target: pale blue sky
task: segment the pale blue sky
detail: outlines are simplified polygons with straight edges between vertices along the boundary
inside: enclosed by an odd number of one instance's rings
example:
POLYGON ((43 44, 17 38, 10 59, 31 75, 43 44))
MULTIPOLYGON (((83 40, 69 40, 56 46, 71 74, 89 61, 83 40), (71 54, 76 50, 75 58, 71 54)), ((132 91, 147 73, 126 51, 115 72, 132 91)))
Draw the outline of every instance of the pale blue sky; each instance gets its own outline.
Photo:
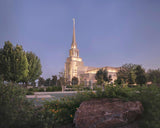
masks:
POLYGON ((80 50, 80 56, 83 60, 85 65, 90 66, 95 66, 99 67, 106 66, 121 66, 122 64, 129 63, 142 64, 144 68, 160 68, 160 0, 0 0, 0 47, 2 47, 5 41, 10 40, 14 45, 21 44, 26 51, 33 51, 41 60, 43 73, 42 76, 46 78, 58 73, 64 69, 64 64, 68 56, 72 40, 72 18, 75 17, 76 21, 76 38, 79 50, 80 50))

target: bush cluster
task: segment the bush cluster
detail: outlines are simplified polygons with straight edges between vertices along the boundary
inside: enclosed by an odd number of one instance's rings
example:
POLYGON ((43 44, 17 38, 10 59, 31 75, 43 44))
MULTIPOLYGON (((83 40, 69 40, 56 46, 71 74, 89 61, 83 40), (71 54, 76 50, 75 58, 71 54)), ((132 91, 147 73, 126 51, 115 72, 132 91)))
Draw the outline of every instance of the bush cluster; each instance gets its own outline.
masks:
POLYGON ((62 87, 60 86, 50 86, 52 87, 47 87, 46 90, 47 92, 58 91, 62 91, 62 87))
POLYGON ((140 126, 144 128, 159 128, 160 126, 160 121, 159 123, 160 117, 160 112, 159 108, 160 104, 160 88, 155 86, 146 87, 148 86, 142 87, 138 87, 132 88, 117 86, 116 87, 112 86, 106 86, 104 89, 104 91, 102 91, 102 88, 97 88, 97 91, 95 92, 90 91, 81 93, 78 93, 76 96, 72 97, 68 97, 62 98, 59 100, 49 102, 47 101, 44 106, 46 111, 50 112, 52 116, 53 121, 52 123, 56 126, 68 124, 73 122, 74 115, 77 109, 83 101, 89 100, 95 98, 120 98, 127 101, 137 101, 137 100, 142 102, 144 108, 144 112, 140 121, 139 122, 140 126))
POLYGON ((41 88, 29 88, 27 91, 27 95, 33 95, 35 91, 36 92, 42 92, 46 91, 47 92, 60 91, 62 90, 62 87, 60 86, 51 86, 49 87, 45 88, 47 89, 41 88))
POLYGON ((88 91, 92 89, 88 86, 80 85, 68 85, 65 87, 69 88, 69 91, 88 91))
MULTIPOLYGON (((50 113, 46 111, 45 110, 43 106, 35 106, 35 104, 31 101, 30 101, 26 98, 27 90, 21 86, 15 84, 9 83, 5 85, 0 82, 0 128, 53 128, 52 121, 52 116, 50 116, 50 113)), ((29 90, 32 91, 34 90, 30 88, 29 90)))
POLYGON ((30 121, 30 119, 32 116, 33 107, 31 103, 25 98, 25 90, 17 85, 9 84, 6 85, 0 84, 0 127, 3 128, 7 128, 11 127, 16 128, 24 127, 25 128, 30 121))
POLYGON ((148 86, 131 88, 118 86, 115 87, 111 85, 106 86, 102 89, 97 87, 97 91, 93 91, 79 92, 75 96, 71 97, 64 97, 58 100, 49 100, 44 102, 43 106, 39 107, 34 105, 33 103, 28 101, 25 97, 26 93, 25 89, 17 85, 8 84, 6 85, 0 84, 0 127, 5 128, 11 128, 9 127, 16 128, 53 128, 60 127, 60 125, 64 125, 68 124, 73 123, 74 114, 79 107, 82 102, 88 100, 92 99, 107 98, 120 98, 127 101, 134 101, 138 100, 142 102, 144 110, 141 120, 139 121, 140 127, 147 128, 160 128, 160 108, 159 110, 160 102, 160 88, 155 86, 146 87, 148 86))

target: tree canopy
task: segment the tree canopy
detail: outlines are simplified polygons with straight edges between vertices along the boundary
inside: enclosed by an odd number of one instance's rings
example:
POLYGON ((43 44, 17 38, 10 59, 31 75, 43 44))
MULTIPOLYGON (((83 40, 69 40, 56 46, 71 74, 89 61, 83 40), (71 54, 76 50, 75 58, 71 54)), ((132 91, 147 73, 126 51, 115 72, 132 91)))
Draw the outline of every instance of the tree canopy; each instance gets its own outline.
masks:
POLYGON ((145 71, 140 65, 138 65, 135 70, 136 77, 135 81, 137 85, 138 84, 142 85, 146 83, 147 81, 145 71))
POLYGON ((105 82, 109 82, 108 72, 105 70, 101 69, 99 70, 98 70, 95 76, 96 81, 97 79, 97 84, 101 84, 100 85, 104 83, 105 82))
POLYGON ((28 76, 28 71, 29 73, 28 66, 29 66, 28 63, 25 52, 23 50, 22 46, 18 45, 16 45, 16 46, 13 53, 13 62, 11 68, 13 70, 12 75, 11 79, 10 77, 11 80, 16 82, 19 83, 17 82, 22 82, 24 78, 28 76))
POLYGON ((27 54, 23 49, 21 45, 19 45, 13 46, 11 42, 10 41, 6 41, 3 47, 3 48, 0 49, 0 76, 3 80, 4 81, 20 82, 35 82, 36 79, 38 79, 42 72, 41 69, 41 65, 40 60, 35 54, 31 52, 27 52, 27 54))
POLYGON ((136 65, 134 64, 124 64, 120 69, 117 74, 117 80, 119 84, 124 83, 122 82, 131 84, 135 83, 135 79, 136 79, 135 75, 135 71, 136 65))
POLYGON ((147 81, 151 81, 153 83, 160 84, 160 69, 149 69, 147 72, 147 81))
POLYGON ((42 86, 43 84, 43 87, 45 83, 45 79, 43 77, 39 77, 38 82, 38 86, 42 86))
POLYGON ((13 76, 13 66, 12 64, 14 63, 13 56, 14 52, 13 54, 13 46, 11 42, 7 41, 6 41, 3 48, 0 50, 0 74, 3 78, 3 80, 7 81, 11 81, 11 77, 13 76))
POLYGON ((42 67, 40 61, 41 60, 37 57, 39 56, 37 56, 33 53, 31 52, 27 52, 26 55, 28 62, 29 66, 28 64, 28 71, 29 69, 28 76, 26 78, 27 82, 33 82, 38 78, 39 78, 42 73, 41 68, 42 67))
POLYGON ((51 82, 51 86, 53 86, 57 85, 57 77, 58 76, 54 75, 53 74, 51 82))
POLYGON ((117 82, 120 84, 126 83, 127 84, 133 84, 137 83, 135 84, 139 84, 141 85, 146 83, 146 78, 145 71, 142 67, 141 65, 131 64, 124 64, 118 72, 117 75, 117 82))

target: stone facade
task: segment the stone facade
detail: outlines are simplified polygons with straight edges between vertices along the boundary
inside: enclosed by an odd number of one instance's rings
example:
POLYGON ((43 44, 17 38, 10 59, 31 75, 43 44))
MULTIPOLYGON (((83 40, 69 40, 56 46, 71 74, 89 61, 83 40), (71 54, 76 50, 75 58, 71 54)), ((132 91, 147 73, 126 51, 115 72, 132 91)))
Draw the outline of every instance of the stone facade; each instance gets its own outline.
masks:
POLYGON ((96 82, 95 77, 96 72, 100 69, 106 69, 108 71, 108 75, 110 75, 112 79, 112 81, 116 80, 117 78, 116 74, 120 68, 118 67, 107 67, 109 66, 103 67, 98 67, 100 68, 94 67, 84 66, 84 64, 82 60, 83 59, 79 57, 79 49, 77 47, 75 32, 75 19, 73 19, 73 36, 72 40, 71 49, 69 51, 69 56, 66 61, 65 66, 65 77, 68 81, 72 81, 73 76, 74 77, 77 77, 81 83, 83 81, 85 84, 86 85, 92 84, 96 82))

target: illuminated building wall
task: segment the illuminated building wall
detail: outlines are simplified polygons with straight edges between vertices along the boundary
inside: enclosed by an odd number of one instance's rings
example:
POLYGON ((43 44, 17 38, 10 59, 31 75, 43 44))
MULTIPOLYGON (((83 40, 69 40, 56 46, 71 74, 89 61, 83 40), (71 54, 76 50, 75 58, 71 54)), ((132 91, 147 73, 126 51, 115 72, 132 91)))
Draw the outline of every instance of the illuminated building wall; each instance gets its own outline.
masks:
POLYGON ((86 85, 91 84, 96 82, 95 77, 96 72, 100 69, 103 68, 101 69, 106 69, 108 71, 108 75, 111 75, 112 81, 116 80, 117 79, 117 75, 116 74, 120 68, 118 67, 107 67, 109 66, 99 68, 95 67, 84 66, 82 59, 82 58, 79 57, 79 49, 77 47, 75 32, 75 19, 73 19, 73 36, 72 40, 71 49, 69 51, 69 56, 66 61, 65 66, 65 77, 68 81, 72 81, 73 76, 74 77, 76 77, 80 80, 78 81, 85 81, 85 83, 86 85))

